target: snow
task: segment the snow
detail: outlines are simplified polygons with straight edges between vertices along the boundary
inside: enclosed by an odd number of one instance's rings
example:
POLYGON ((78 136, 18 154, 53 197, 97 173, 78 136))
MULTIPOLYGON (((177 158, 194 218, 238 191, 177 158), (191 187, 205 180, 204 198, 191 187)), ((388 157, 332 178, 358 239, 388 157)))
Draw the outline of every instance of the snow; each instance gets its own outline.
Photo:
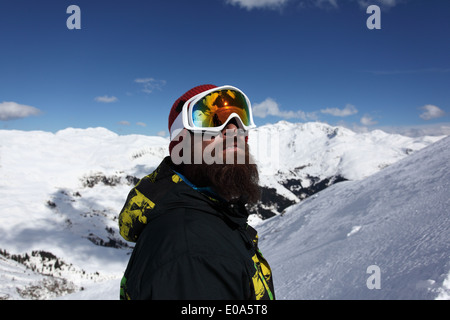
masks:
POLYGON ((449 194, 450 184, 450 138, 447 138, 361 181, 341 182, 288 209, 285 214, 262 222, 258 227, 261 239, 260 247, 273 268, 276 291, 279 299, 447 299, 449 292, 450 250, 450 218, 449 214, 450 200, 449 194), (368 289, 366 282, 370 275, 365 271, 374 264, 380 268, 381 289, 368 289))
POLYGON ((289 190, 280 184, 280 181, 288 179, 300 179, 305 188, 311 183, 311 177, 322 179, 336 176, 340 176, 348 180, 360 180, 365 178, 442 138, 429 136, 414 138, 393 134, 388 134, 379 130, 359 134, 343 127, 333 127, 326 124, 317 122, 302 123, 292 123, 281 120, 278 124, 262 126, 250 133, 249 140, 250 146, 262 173, 261 184, 276 188, 278 193, 289 199, 293 199, 297 202, 301 200, 289 190), (274 181, 275 175, 278 182, 274 181))
POLYGON ((118 279, 108 280, 101 283, 91 283, 85 286, 82 291, 79 291, 74 293, 61 296, 56 298, 56 300, 115 300, 119 299, 119 295, 120 279, 116 278, 118 279))
MULTIPOLYGON (((261 126, 250 134, 250 144, 259 165, 262 185, 275 189, 278 194, 296 203, 282 214, 265 221, 253 214, 248 221, 259 230, 261 249, 272 266, 278 299, 341 299, 350 298, 373 299, 450 299, 450 269, 448 239, 449 140, 442 137, 426 137, 412 138, 380 132, 356 133, 341 127, 332 127, 322 123, 295 124, 287 122, 280 122, 274 125, 261 126), (311 184, 311 177, 327 178, 339 175, 351 181, 338 183, 302 201, 282 183, 287 179, 300 179, 303 185, 311 184), (367 268, 372 265, 380 266, 381 289, 367 290, 367 268)), ((118 232, 117 217, 135 178, 140 178, 152 171, 167 154, 168 139, 138 135, 121 136, 102 128, 77 129, 69 128, 58 132, 0 130, 0 251, 0 299, 118 299, 120 282, 134 244, 122 240, 118 232)))
MULTIPOLYGON (((157 137, 135 136, 119 136, 103 128, 79 129, 68 128, 55 134, 44 132, 0 131, 0 231, 2 235, 0 242, 0 248, 12 254, 25 254, 35 250, 42 250, 52 253, 65 262, 76 265, 79 270, 70 275, 65 273, 64 278, 75 282, 80 289, 86 282, 81 273, 100 273, 94 281, 99 282, 113 279, 120 279, 129 256, 130 247, 119 250, 94 244, 87 239, 101 239, 107 242, 109 238, 118 239, 117 217, 131 186, 124 182, 111 187, 100 183, 91 188, 85 186, 86 180, 96 175, 116 178, 125 181, 127 175, 142 176, 150 172, 156 167, 167 152, 167 139, 157 137)), ((16 291, 15 295, 6 294, 14 298, 20 298, 16 291)), ((0 284, 0 296, 3 289, 3 284, 0 284)))

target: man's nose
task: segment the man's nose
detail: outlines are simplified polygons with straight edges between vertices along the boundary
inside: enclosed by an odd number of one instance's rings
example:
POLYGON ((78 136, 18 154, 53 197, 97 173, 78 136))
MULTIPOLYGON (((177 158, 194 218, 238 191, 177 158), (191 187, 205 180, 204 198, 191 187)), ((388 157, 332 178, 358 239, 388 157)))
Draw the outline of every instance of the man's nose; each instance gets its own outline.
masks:
POLYGON ((222 131, 222 133, 225 137, 226 136, 228 132, 228 134, 232 134, 233 136, 237 135, 238 131, 238 125, 236 121, 236 119, 231 119, 227 124, 222 131))

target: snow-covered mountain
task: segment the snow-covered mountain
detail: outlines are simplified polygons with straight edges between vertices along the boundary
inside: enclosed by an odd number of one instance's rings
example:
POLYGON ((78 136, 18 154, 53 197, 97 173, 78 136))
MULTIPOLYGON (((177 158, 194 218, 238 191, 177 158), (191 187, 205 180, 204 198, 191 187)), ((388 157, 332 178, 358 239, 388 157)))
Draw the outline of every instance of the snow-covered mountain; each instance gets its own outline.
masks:
MULTIPOLYGON (((151 172, 168 153, 168 139, 138 135, 121 136, 102 128, 89 129, 66 129, 55 133, 0 130, 0 279, 0 299, 15 299, 52 298, 69 293, 69 297, 114 299, 118 297, 118 284, 128 261, 132 244, 125 242, 118 234, 117 217, 129 190, 138 179, 151 172)), ((268 254, 279 244, 284 246, 280 238, 291 239, 294 250, 302 250, 301 239, 296 242, 297 233, 292 231, 293 226, 303 229, 308 226, 290 217, 302 217, 299 221, 308 221, 302 208, 322 199, 324 193, 350 186, 355 188, 344 192, 346 199, 353 199, 360 190, 358 184, 390 170, 393 164, 404 158, 412 158, 417 151, 441 139, 437 137, 412 138, 375 131, 363 134, 358 134, 344 128, 318 123, 296 124, 281 122, 274 125, 262 126, 251 133, 249 143, 260 167, 263 201, 253 209, 251 223, 260 225, 262 229, 262 246, 267 247, 268 254), (339 181, 344 181, 320 193, 315 193, 339 181), (280 216, 261 221, 275 214, 280 216), (293 221, 285 227, 288 217, 293 221)), ((298 278, 293 266, 273 256, 273 265, 280 298, 303 298, 332 297, 336 294, 318 296, 290 287, 289 283, 302 283, 302 278, 315 279, 310 273, 302 273, 298 278), (290 293, 283 293, 284 288, 290 289, 290 293), (293 278, 284 277, 292 272, 293 278)), ((338 229, 340 219, 336 217, 323 222, 322 232, 338 229)), ((385 201, 379 197, 387 195, 377 192, 369 200, 372 206, 383 208, 385 201)), ((310 253, 317 246, 326 248, 323 241, 315 240, 312 233, 308 239, 310 253)), ((334 193, 328 193, 327 202, 337 201, 334 193)), ((355 236, 366 229, 364 221, 354 227, 362 226, 355 236)), ((323 268, 337 268, 325 260, 323 268)), ((431 280, 440 285, 441 278, 429 276, 431 280)), ((426 176, 417 176, 418 181, 425 181, 426 176)), ((327 275, 322 270, 316 277, 327 275)), ((302 251, 293 251, 293 255, 300 255, 302 251)), ((418 188, 431 186, 419 183, 418 188)), ((350 219, 346 216, 343 220, 348 224, 350 219)), ((315 257, 324 257, 319 251, 315 257)), ((383 279, 385 272, 380 264, 383 279)), ((360 207, 366 201, 362 197, 360 207)), ((317 202, 318 209, 324 205, 317 202)), ((354 209, 353 216, 359 216, 354 209)), ((352 233, 344 228, 342 232, 352 233)))
POLYGON ((428 137, 412 138, 395 134, 390 134, 377 130, 366 133, 356 133, 343 127, 333 127, 323 123, 313 122, 302 124, 296 124, 282 121, 277 124, 262 126, 250 134, 249 142, 261 171, 261 183, 264 187, 263 192, 263 202, 256 211, 264 218, 280 213, 289 206, 337 182, 348 180, 361 180, 409 155, 418 150, 438 140, 443 137, 428 137))
POLYGON ((349 181, 336 184, 298 204, 290 207, 284 214, 265 221, 259 225, 261 249, 272 266, 278 299, 450 299, 450 137, 448 137, 361 181, 349 181))

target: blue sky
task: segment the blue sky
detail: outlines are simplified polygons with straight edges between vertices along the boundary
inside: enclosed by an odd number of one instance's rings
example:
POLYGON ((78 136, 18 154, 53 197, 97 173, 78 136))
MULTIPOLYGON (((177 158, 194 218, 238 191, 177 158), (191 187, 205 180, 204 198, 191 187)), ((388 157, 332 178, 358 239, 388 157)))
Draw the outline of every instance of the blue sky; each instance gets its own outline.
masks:
POLYGON ((258 126, 283 120, 294 122, 320 121, 360 130, 380 128, 413 128, 450 126, 450 1, 444 0, 182 0, 88 0, 55 1, 1 0, 0 8, 0 129, 41 130, 54 132, 69 127, 84 128, 102 126, 120 134, 168 134, 167 117, 173 102, 187 90, 199 84, 234 85, 245 91, 253 103, 258 126), (68 30, 66 22, 71 15, 66 12, 69 5, 77 5, 81 11, 81 29, 68 30), (366 22, 371 15, 365 11, 372 4, 380 6, 381 29, 368 29, 366 22))

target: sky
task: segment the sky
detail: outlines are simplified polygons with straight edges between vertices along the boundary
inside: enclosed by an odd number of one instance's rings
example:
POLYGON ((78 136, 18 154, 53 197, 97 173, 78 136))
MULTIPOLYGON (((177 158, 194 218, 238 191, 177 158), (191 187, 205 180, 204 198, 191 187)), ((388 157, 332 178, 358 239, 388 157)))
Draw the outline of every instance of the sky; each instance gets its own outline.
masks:
POLYGON ((70 127, 78 128, 103 127, 120 134, 168 135, 168 115, 173 102, 186 91, 199 84, 233 85, 243 90, 252 102, 256 125, 281 121, 300 122, 318 121, 362 131, 380 129, 402 132, 424 128, 435 128, 437 133, 450 127, 450 0, 150 0, 57 0, 1 0, 0 5, 0 129, 57 131, 70 127), (376 5, 380 11, 367 10, 376 5))

